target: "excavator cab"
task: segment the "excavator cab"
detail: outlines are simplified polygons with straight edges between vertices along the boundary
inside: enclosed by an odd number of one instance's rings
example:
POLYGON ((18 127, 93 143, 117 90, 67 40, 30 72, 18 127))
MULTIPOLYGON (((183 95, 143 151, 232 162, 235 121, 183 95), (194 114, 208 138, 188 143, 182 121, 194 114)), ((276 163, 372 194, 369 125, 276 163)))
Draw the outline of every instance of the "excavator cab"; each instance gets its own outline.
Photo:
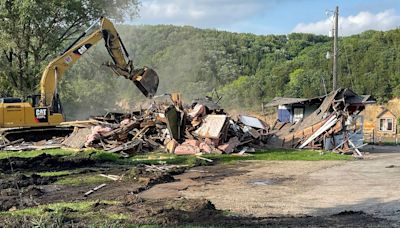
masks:
POLYGON ((30 103, 32 107, 38 107, 40 103, 40 94, 34 94, 36 95, 31 95, 27 96, 27 99, 26 99, 28 103, 30 103))

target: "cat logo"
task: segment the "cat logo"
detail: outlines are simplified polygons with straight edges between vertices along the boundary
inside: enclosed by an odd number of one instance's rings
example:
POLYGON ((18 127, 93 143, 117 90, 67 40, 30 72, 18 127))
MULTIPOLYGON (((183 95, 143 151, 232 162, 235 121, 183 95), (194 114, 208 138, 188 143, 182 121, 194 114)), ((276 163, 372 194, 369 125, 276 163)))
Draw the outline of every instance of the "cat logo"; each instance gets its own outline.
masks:
POLYGON ((48 122, 48 112, 47 108, 35 108, 35 114, 34 112, 35 116, 35 121, 38 122, 48 122))

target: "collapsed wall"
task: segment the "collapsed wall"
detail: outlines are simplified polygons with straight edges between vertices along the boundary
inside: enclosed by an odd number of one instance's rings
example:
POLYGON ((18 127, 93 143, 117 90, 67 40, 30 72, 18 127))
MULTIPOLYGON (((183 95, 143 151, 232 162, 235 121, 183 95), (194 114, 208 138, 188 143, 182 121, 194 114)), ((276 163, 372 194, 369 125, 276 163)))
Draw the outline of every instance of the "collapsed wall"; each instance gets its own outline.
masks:
MULTIPOLYGON (((358 114, 365 109, 365 105, 375 102, 370 96, 360 96, 348 89, 338 89, 323 97, 322 103, 320 103, 317 109, 310 114, 297 121, 289 121, 282 122, 277 120, 269 133, 268 144, 275 147, 294 148, 309 148, 331 150, 348 151, 351 149, 359 153, 358 148, 363 145, 362 134, 362 117, 358 114)), ((273 105, 282 105, 290 103, 291 106, 298 107, 309 105, 314 105, 318 103, 318 99, 313 98, 311 99, 290 100, 286 99, 279 104, 279 99, 274 99, 273 105)))

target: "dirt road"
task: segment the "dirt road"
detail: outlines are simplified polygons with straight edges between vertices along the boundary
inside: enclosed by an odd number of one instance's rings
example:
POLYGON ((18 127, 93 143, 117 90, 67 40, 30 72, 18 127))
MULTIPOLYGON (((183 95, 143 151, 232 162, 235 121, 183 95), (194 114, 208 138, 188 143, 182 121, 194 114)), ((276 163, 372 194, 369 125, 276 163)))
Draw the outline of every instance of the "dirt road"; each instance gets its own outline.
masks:
POLYGON ((206 167, 197 167, 175 178, 180 181, 157 185, 139 195, 144 198, 184 197, 189 198, 205 198, 211 201, 217 209, 228 210, 234 214, 259 217, 276 216, 302 216, 306 215, 321 216, 345 213, 352 211, 362 211, 373 216, 398 221, 400 206, 400 153, 381 153, 368 155, 365 160, 345 161, 254 161, 206 167))

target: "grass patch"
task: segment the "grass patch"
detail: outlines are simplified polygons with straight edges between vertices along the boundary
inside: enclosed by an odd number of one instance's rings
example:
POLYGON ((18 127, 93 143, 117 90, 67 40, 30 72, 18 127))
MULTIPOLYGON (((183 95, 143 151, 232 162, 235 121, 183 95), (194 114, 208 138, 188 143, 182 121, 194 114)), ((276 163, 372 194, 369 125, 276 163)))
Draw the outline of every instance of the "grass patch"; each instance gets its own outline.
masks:
POLYGON ((78 175, 65 177, 56 181, 55 184, 65 185, 74 186, 90 185, 94 185, 111 182, 112 180, 105 177, 100 176, 97 174, 92 174, 88 175, 78 175))
MULTIPOLYGON (((37 207, 34 207, 22 209, 14 211, 8 211, 0 212, 0 216, 39 216, 43 214, 44 213, 50 213, 54 212, 55 213, 66 208, 72 209, 73 210, 77 212, 85 212, 89 211, 96 202, 97 201, 82 201, 78 202, 66 202, 54 203, 45 205, 41 205, 37 207)), ((118 201, 101 201, 101 203, 113 205, 115 205, 119 203, 118 201)))
MULTIPOLYGON (((103 200, 101 201, 91 201, 69 202, 52 203, 35 207, 27 208, 14 211, 8 211, 0 212, 0 219, 11 221, 7 223, 13 227, 22 223, 28 227, 70 227, 71 225, 75 228, 74 223, 65 224, 65 221, 71 221, 76 219, 87 222, 87 227, 119 227, 120 221, 129 218, 129 215, 120 213, 110 213, 99 211, 93 211, 94 207, 96 203, 111 205, 117 205, 121 203, 118 201, 103 200), (14 225, 12 221, 16 222, 14 225)), ((82 225, 78 226, 77 227, 82 227, 82 225)))
POLYGON ((23 151, 4 151, 0 152, 0 159, 4 159, 10 157, 14 157, 29 158, 36 157, 43 154, 48 154, 54 156, 71 156, 75 155, 80 152, 71 150, 61 149, 50 149, 48 150, 43 150, 23 151))
POLYGON ((65 176, 69 175, 73 173, 72 171, 64 170, 66 171, 61 171, 45 172, 41 172, 35 173, 43 177, 52 177, 52 176, 56 177, 61 176, 65 176))
MULTIPOLYGON (((109 162, 121 164, 127 164, 131 165, 144 164, 150 165, 155 164, 166 164, 187 165, 191 166, 206 163, 191 155, 178 155, 160 152, 153 152, 141 155, 136 155, 128 158, 124 158, 116 153, 110 153, 99 150, 88 150, 80 152, 62 149, 52 149, 50 150, 30 151, 14 152, 6 151, 0 153, 0 159, 10 157, 22 157, 26 158, 38 156, 44 153, 55 156, 89 158, 101 162, 109 162)), ((202 155, 203 157, 222 162, 231 162, 243 160, 305 160, 309 161, 328 160, 352 160, 351 156, 338 154, 329 152, 323 152, 315 150, 276 149, 271 149, 269 150, 259 151, 248 156, 241 156, 225 154, 216 154, 202 155)), ((53 175, 49 173, 43 175, 53 175)), ((56 176, 59 174, 55 173, 53 174, 56 176)))
POLYGON ((335 153, 323 151, 309 150, 280 149, 272 149, 270 150, 260 151, 252 154, 248 156, 242 156, 223 154, 219 155, 213 154, 208 155, 204 155, 204 157, 224 163, 228 163, 243 160, 300 160, 309 161, 332 160, 352 160, 352 157, 347 155, 343 155, 335 153))
POLYGON ((92 159, 104 162, 117 162, 121 157, 122 156, 116 153, 111 153, 100 151, 96 151, 94 155, 91 156, 92 159))
MULTIPOLYGON (((300 160, 309 161, 332 160, 352 160, 353 157, 330 152, 313 150, 306 150, 284 149, 273 149, 269 150, 265 150, 256 152, 251 154, 247 156, 243 156, 228 154, 214 154, 202 155, 202 157, 208 158, 213 160, 217 162, 227 163, 244 160, 300 160)), ((161 153, 149 153, 145 155, 137 155, 126 159, 127 163, 134 165, 139 164, 168 164, 187 165, 192 166, 202 164, 208 164, 205 161, 198 159, 194 156, 190 155, 182 155, 178 156, 173 154, 161 153)))
POLYGON ((114 153, 110 153, 99 150, 89 149, 90 150, 79 151, 67 149, 51 149, 47 150, 43 150, 23 151, 4 151, 0 152, 0 159, 3 159, 11 157, 30 158, 39 156, 43 154, 47 154, 52 156, 67 157, 75 157, 88 158, 99 161, 104 162, 117 162, 122 157, 118 154, 114 153))
POLYGON ((183 165, 187 165, 191 166, 196 164, 197 160, 195 156, 189 155, 181 155, 179 156, 174 154, 157 152, 155 153, 149 153, 145 155, 137 155, 126 159, 127 163, 132 164, 130 165, 145 164, 149 165, 156 164, 170 164, 183 165))

